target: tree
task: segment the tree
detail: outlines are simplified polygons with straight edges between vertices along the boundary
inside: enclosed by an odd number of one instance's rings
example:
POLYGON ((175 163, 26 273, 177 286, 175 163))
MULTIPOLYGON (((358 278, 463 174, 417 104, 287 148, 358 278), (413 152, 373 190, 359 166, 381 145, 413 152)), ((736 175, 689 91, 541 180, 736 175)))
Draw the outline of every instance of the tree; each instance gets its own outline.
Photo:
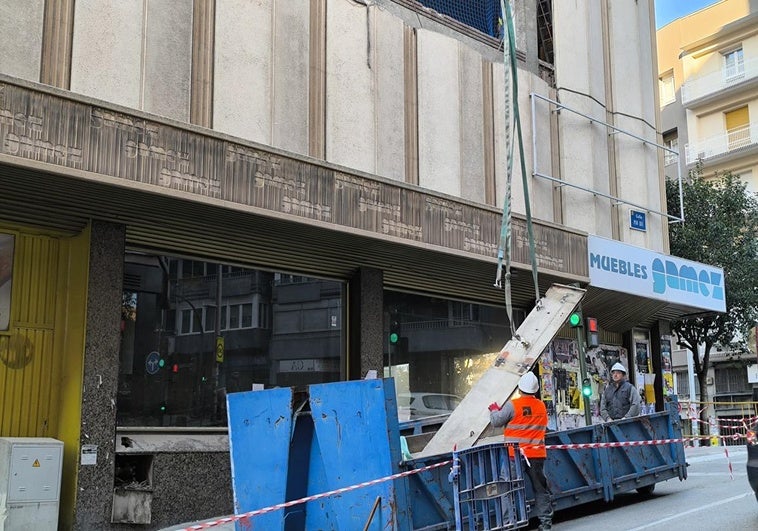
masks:
MULTIPOLYGON (((670 250, 672 255, 723 268, 726 297, 726 312, 722 314, 705 314, 671 322, 672 330, 677 334, 680 343, 690 351, 700 387, 700 401, 708 402, 706 380, 711 349, 716 346, 734 351, 745 351, 749 332, 758 320, 758 201, 755 195, 746 191, 744 182, 729 172, 711 179, 704 179, 698 166, 683 183, 684 222, 669 224, 670 250), (702 359, 698 354, 698 345, 705 347, 702 359)), ((666 185, 668 212, 679 212, 679 191, 676 181, 667 180, 666 185)))

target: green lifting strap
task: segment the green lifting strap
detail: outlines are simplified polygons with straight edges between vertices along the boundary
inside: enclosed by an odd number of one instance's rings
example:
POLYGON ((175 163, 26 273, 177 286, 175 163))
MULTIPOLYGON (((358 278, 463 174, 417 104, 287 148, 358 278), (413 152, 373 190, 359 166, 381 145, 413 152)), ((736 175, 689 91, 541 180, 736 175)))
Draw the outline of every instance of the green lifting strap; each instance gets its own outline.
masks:
POLYGON ((513 22, 510 1, 501 0, 501 12, 505 14, 504 40, 503 45, 504 61, 505 123, 505 139, 507 156, 506 189, 498 253, 498 262, 495 285, 502 288, 502 278, 506 279, 504 289, 507 315, 510 323, 511 333, 515 338, 516 334, 513 318, 511 291, 511 262, 512 176, 514 152, 513 145, 514 139, 511 134, 511 127, 515 126, 518 146, 525 202, 526 224, 527 228, 532 275, 535 291, 535 300, 538 305, 540 299, 537 266, 527 176, 524 158, 523 140, 518 102, 518 82, 517 63, 513 22), (511 106, 513 110, 513 126, 511 122, 511 106), (507 35, 507 46, 505 41, 507 35))

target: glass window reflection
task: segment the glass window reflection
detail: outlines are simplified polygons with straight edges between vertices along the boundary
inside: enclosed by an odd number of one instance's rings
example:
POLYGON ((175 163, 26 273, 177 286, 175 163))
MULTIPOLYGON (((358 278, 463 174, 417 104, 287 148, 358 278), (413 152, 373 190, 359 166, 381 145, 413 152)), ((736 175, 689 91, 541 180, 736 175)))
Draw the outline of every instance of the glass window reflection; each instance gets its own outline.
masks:
POLYGON ((336 281, 288 275, 194 260, 129 252, 125 260, 121 323, 121 344, 117 409, 119 426, 226 426, 225 393, 251 390, 253 384, 262 384, 267 388, 278 386, 304 387, 309 384, 344 380, 346 336, 341 324, 345 293, 344 284, 336 281), (216 336, 224 337, 223 364, 216 361, 216 336), (329 319, 330 315, 339 315, 340 319, 329 319))
MULTIPOLYGON (((400 421, 447 414, 456 408, 462 398, 489 367, 510 337, 510 329, 505 308, 447 299, 390 291, 384 291, 384 329, 385 333, 384 360, 384 374, 395 378, 400 421), (394 345, 389 341, 391 322, 399 323, 399 338, 394 345)), ((520 325, 525 315, 523 311, 514 309, 515 326, 520 325)))

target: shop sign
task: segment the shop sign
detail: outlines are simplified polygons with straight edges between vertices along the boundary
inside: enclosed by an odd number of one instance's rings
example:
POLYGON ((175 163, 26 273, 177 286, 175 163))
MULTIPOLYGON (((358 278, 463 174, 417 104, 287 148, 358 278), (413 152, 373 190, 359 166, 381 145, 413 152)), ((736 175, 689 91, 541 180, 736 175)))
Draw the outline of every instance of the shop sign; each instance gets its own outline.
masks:
POLYGON ((620 242, 591 235, 588 238, 588 253, 590 284, 595 287, 613 290, 691 307, 719 312, 725 312, 725 293, 723 269, 716 267, 659 253, 620 242))
POLYGON ((11 299, 11 289, 13 268, 14 252, 14 236, 9 234, 0 234, 0 331, 8 331, 10 323, 11 299))

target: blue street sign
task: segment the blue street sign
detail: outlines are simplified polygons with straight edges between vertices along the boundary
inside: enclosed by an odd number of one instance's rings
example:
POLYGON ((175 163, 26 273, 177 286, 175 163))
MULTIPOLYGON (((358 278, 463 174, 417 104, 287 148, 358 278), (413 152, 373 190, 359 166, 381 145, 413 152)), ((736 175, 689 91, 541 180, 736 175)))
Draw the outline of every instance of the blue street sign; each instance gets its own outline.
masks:
POLYGON ((630 212, 630 228, 635 230, 646 231, 646 214, 643 212, 632 210, 630 212))
POLYGON ((147 357, 145 362, 145 366, 147 374, 152 375, 156 374, 160 368, 160 355, 157 351, 152 351, 147 357))

